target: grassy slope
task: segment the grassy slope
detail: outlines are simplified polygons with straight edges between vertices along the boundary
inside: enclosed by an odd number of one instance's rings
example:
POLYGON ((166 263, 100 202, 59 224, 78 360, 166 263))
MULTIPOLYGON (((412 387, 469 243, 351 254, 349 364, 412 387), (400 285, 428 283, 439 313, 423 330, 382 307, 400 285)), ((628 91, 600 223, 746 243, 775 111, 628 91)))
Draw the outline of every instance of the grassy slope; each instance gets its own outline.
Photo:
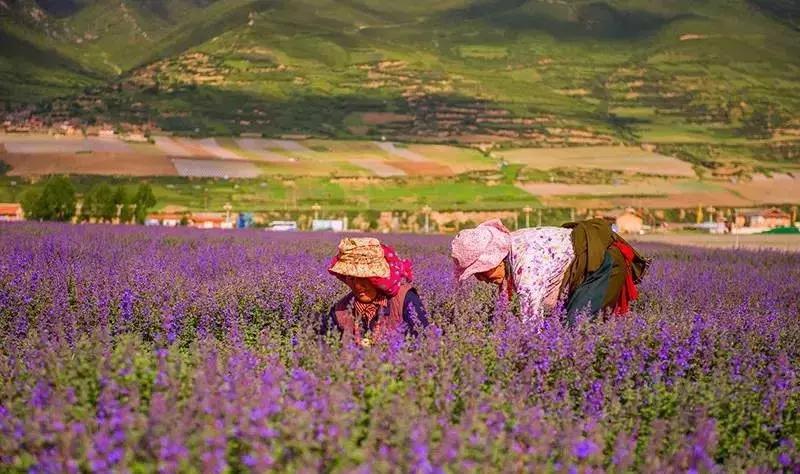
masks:
MULTIPOLYGON (((532 196, 507 183, 489 187, 479 181, 463 180, 432 181, 428 180, 385 180, 379 183, 356 186, 335 182, 328 178, 301 177, 288 181, 284 178, 265 177, 261 179, 228 181, 222 180, 174 178, 111 178, 85 176, 72 178, 79 193, 85 193, 95 184, 99 182, 125 186, 132 194, 139 182, 146 181, 152 185, 160 207, 166 206, 183 206, 195 211, 210 210, 220 211, 228 201, 239 211, 300 210, 308 211, 317 202, 329 210, 403 210, 416 211, 426 204, 438 210, 482 210, 519 209, 527 205, 537 205, 538 201, 532 196)), ((32 184, 27 180, 0 176, 0 202, 18 202, 28 189, 41 189, 42 181, 32 184)))
MULTIPOLYGON (((368 88, 369 74, 358 66, 384 60, 406 61, 403 74, 428 86, 446 96, 486 100, 522 115, 552 114, 569 124, 588 125, 602 132, 648 141, 727 141, 736 135, 740 104, 770 104, 788 117, 800 117, 800 33, 745 1, 692 2, 687 0, 658 4, 636 0, 601 2, 577 1, 558 3, 518 0, 440 0, 425 2, 390 2, 383 0, 219 0, 204 7, 186 0, 166 10, 151 2, 127 2, 124 13, 118 3, 98 0, 65 18, 52 20, 52 29, 67 29, 73 37, 90 34, 98 38, 78 44, 35 37, 36 28, 2 28, 17 36, 56 46, 58 53, 95 72, 125 74, 136 66, 158 58, 172 58, 188 50, 205 52, 226 76, 224 83, 121 98, 111 116, 129 120, 127 104, 142 100, 157 117, 170 112, 186 112, 187 117, 162 124, 169 128, 226 134, 238 132, 237 122, 250 118, 247 108, 259 107, 270 114, 271 122, 254 128, 269 134, 289 131, 346 135, 345 124, 352 112, 374 110, 407 111, 402 83, 368 88), (699 38, 680 41, 681 35, 695 35, 699 38), (719 119, 720 112, 734 117, 719 119)), ((36 96, 36 87, 12 74, 5 93, 28 100, 36 96)), ((179 83, 180 61, 164 69, 160 79, 179 83)), ((42 87, 42 98, 84 83, 59 82, 60 88, 42 87)), ((2 54, 7 70, 21 60, 19 55, 2 54)), ((64 71, 64 67, 48 60, 50 71, 64 71)), ((44 68, 31 71, 43 76, 44 68)))

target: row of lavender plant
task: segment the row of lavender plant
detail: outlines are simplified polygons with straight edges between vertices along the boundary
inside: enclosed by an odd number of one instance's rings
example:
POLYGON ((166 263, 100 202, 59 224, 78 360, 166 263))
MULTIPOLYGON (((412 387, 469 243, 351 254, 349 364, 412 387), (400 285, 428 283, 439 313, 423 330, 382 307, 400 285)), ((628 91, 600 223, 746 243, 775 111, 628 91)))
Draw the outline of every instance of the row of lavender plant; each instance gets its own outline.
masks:
POLYGON ((366 349, 346 347, 316 334, 319 316, 346 288, 324 271, 339 236, 157 229, 86 225, 6 224, 0 232, 0 471, 39 472, 286 472, 504 472, 689 471, 696 472, 800 470, 800 300, 800 255, 771 252, 735 252, 649 246, 642 249, 656 259, 631 316, 602 322, 586 322, 569 331, 554 320, 537 334, 521 324, 503 305, 495 307, 492 289, 478 284, 455 285, 444 237, 383 236, 415 263, 416 283, 436 325, 416 340, 396 341, 366 349))

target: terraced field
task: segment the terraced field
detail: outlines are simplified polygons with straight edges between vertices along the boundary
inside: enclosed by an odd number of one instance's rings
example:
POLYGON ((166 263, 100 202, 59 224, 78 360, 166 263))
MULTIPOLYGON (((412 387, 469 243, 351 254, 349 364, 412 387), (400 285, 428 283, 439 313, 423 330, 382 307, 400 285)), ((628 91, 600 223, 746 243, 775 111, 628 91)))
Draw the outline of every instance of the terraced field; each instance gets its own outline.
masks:
POLYGON ((233 136, 246 132, 278 137, 288 134, 329 138, 474 143, 510 142, 520 146, 593 146, 626 143, 728 143, 741 139, 769 137, 800 129, 800 59, 796 1, 768 2, 745 0, 692 2, 483 0, 448 0, 393 2, 382 0, 297 0, 292 2, 249 0, 116 2, 112 0, 51 0, 0 2, 0 97, 16 119, 31 116, 54 122, 72 117, 89 122, 152 124, 166 131, 201 136, 233 136))
POLYGON ((575 168, 609 170, 620 172, 679 177, 695 177, 696 173, 690 163, 671 157, 643 150, 637 147, 600 146, 594 147, 547 148, 523 148, 497 153, 504 159, 510 163, 522 164, 533 169, 544 170, 550 170, 556 168, 575 168))
POLYGON ((195 138, 160 136, 153 137, 153 144, 128 144, 116 138, 58 138, 42 136, 0 135, 0 142, 7 151, 0 158, 13 165, 12 175, 43 175, 51 172, 75 174, 104 174, 125 175, 134 168, 137 175, 173 175, 174 171, 165 168, 165 163, 170 159, 180 164, 179 175, 184 176, 243 176, 239 173, 228 174, 225 170, 248 169, 246 176, 269 175, 310 176, 432 176, 445 177, 467 172, 497 169, 499 162, 471 149, 439 145, 404 145, 387 142, 320 140, 280 140, 257 138, 195 138), (112 167, 108 166, 108 155, 104 161, 98 161, 99 153, 113 156, 112 167), (202 168, 202 172, 193 172, 202 168))
MULTIPOLYGON (((242 180, 252 179, 305 180, 307 200, 333 201, 331 205, 342 207, 376 206, 401 209, 436 202, 448 208, 499 209, 518 208, 537 201, 548 207, 608 208, 629 206, 656 208, 711 206, 747 207, 756 205, 795 204, 800 201, 800 172, 785 163, 781 172, 739 174, 731 178, 712 177, 710 170, 677 158, 634 147, 527 148, 483 153, 475 149, 455 146, 354 140, 278 140, 259 138, 197 138, 156 136, 152 144, 124 142, 115 138, 59 138, 44 136, 0 135, 0 160, 8 165, 7 176, 34 181, 41 176, 55 174, 131 177, 164 177, 177 176, 189 179, 242 180)), ((247 198, 252 205, 274 206, 276 202, 256 197, 247 198)))

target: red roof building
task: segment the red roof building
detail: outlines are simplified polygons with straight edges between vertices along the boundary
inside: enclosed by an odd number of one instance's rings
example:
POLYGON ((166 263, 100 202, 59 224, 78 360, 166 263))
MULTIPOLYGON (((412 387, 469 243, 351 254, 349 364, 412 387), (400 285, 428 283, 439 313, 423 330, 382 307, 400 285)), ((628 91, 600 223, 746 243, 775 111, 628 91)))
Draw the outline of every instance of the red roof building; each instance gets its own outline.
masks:
POLYGON ((24 213, 22 208, 20 204, 16 203, 0 203, 0 221, 20 221, 24 220, 24 213))

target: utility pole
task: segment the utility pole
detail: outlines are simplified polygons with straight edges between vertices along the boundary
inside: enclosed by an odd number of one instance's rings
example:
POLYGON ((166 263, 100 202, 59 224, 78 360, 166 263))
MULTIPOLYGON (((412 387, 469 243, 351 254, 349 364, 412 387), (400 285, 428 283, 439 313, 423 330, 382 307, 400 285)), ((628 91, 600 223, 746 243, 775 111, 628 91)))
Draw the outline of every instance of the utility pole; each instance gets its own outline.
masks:
POLYGON ((526 228, 530 228, 530 214, 533 210, 530 206, 526 206, 522 209, 525 214, 525 224, 526 228))
POLYGON ((230 217, 231 213, 232 207, 230 203, 226 203, 223 207, 226 213, 226 223, 230 223, 231 221, 230 217))
POLYGON ((424 215, 424 231, 426 234, 429 233, 430 229, 429 224, 429 218, 431 211, 432 213, 432 209, 430 206, 426 205, 421 209, 424 215))

